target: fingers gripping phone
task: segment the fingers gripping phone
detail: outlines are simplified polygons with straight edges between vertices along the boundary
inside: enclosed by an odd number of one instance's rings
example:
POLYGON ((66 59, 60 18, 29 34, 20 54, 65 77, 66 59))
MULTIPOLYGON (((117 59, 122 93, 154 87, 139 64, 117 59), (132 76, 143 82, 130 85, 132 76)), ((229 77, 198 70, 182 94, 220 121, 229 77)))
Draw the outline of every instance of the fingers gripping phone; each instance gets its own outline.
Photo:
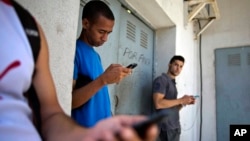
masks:
POLYGON ((133 63, 129 65, 128 64, 127 68, 134 69, 137 65, 137 63, 133 63))
POLYGON ((161 123, 159 122, 163 122, 162 121, 167 119, 167 113, 163 111, 158 113, 157 113, 151 116, 146 120, 135 124, 133 126, 134 129, 137 133, 142 139, 145 138, 146 132, 151 125, 161 123))

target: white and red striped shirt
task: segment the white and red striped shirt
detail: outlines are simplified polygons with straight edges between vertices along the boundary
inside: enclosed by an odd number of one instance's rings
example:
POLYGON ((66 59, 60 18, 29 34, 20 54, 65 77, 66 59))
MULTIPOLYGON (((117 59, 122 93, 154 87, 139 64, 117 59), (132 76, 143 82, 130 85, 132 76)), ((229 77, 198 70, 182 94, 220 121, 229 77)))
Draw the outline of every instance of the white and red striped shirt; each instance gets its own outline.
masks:
POLYGON ((34 71, 34 64, 31 47, 30 46, 20 21, 19 20, 14 8, 13 7, 10 0, 0 0, 0 141, 25 141, 29 140, 34 141, 40 141, 41 139, 32 122, 32 112, 28 104, 26 99, 23 95, 24 92, 27 91, 31 84, 33 69, 34 71))

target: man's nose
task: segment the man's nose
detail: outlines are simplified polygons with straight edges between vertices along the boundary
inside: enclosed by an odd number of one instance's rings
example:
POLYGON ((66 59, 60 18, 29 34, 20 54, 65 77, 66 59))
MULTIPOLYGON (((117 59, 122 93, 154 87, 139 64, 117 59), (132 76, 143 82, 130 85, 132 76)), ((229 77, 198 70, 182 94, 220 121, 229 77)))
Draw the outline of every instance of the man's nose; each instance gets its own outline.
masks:
POLYGON ((107 33, 103 34, 102 39, 103 41, 107 41, 108 37, 108 35, 110 34, 107 33))
POLYGON ((181 69, 181 67, 177 67, 178 71, 182 70, 181 69))

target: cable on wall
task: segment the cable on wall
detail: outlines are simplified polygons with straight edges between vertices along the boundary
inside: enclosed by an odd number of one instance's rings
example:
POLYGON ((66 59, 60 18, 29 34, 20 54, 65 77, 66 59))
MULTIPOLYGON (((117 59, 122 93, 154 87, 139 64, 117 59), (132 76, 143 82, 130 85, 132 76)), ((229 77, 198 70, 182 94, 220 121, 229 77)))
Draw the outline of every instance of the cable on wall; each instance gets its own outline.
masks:
MULTIPOLYGON (((200 130, 199 141, 201 141, 202 137, 202 130, 203 116, 202 111, 203 113, 203 107, 202 109, 203 105, 202 107, 203 103, 203 95, 202 97, 203 93, 202 95, 203 89, 202 90, 203 85, 202 72, 202 56, 201 58, 202 54, 202 50, 201 52, 202 46, 202 33, 199 37, 199 53, 200 69, 200 130)), ((199 29, 201 29, 201 24, 199 19, 198 18, 199 29)))

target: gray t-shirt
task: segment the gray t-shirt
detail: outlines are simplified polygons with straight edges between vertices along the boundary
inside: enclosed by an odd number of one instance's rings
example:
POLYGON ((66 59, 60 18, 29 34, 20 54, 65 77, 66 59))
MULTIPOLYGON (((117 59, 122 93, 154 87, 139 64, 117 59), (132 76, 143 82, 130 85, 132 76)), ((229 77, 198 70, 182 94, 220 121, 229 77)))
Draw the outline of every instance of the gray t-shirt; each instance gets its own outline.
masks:
MULTIPOLYGON (((165 95, 164 98, 171 100, 172 99, 177 99, 177 91, 176 86, 175 79, 171 79, 166 73, 162 73, 162 75, 157 77, 154 81, 153 84, 153 93, 161 93, 165 95)), ((174 106, 174 107, 162 109, 157 110, 157 112, 163 111, 167 113, 167 117, 166 120, 161 123, 160 126, 162 130, 173 129, 175 129, 180 128, 179 115, 179 108, 178 106, 174 106)))

